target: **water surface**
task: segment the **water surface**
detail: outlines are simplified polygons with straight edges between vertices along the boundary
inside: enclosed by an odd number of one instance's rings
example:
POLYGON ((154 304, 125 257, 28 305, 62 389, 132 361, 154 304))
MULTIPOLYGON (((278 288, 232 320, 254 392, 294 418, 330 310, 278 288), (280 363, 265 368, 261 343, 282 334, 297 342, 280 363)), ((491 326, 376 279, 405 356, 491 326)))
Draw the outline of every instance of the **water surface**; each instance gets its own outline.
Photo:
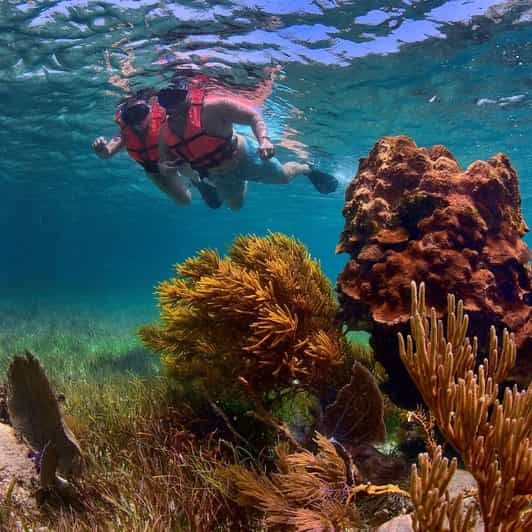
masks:
POLYGON ((152 305, 154 283, 172 274, 172 265, 208 245, 222 250, 241 232, 283 231, 304 240, 333 281, 347 258, 333 253, 343 222, 341 214, 345 185, 356 172, 358 161, 382 135, 408 134, 420 145, 446 144, 463 165, 505 151, 519 172, 525 217, 532 220, 532 187, 530 139, 532 135, 532 9, 529 2, 463 1, 255 1, 108 1, 74 0, 21 2, 6 0, 0 5, 0 89, 2 126, 0 130, 0 229, 2 237, 1 293, 23 306, 40 299, 47 304, 134 308, 152 305), (114 135, 113 109, 125 92, 152 84, 162 88, 177 69, 196 69, 235 86, 251 88, 276 71, 272 92, 262 108, 280 159, 306 158, 338 176, 343 184, 335 194, 321 197, 303 178, 287 186, 250 185, 246 206, 239 212, 209 210, 196 196, 191 207, 178 209, 147 180, 140 168, 122 154, 110 161, 101 161, 91 152, 91 142, 97 135, 114 135))

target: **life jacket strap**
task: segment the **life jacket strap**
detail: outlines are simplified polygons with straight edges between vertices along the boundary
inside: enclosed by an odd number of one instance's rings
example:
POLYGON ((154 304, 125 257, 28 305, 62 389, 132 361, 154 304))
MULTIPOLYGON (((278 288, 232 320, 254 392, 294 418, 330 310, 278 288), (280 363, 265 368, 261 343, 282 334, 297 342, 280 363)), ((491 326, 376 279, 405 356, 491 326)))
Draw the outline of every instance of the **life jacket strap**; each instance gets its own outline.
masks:
POLYGON ((127 148, 127 151, 141 154, 148 152, 158 147, 158 144, 152 144, 154 145, 144 146, 145 147, 139 149, 131 148, 127 148))
POLYGON ((234 154, 237 142, 236 136, 234 136, 230 139, 226 139, 226 141, 211 152, 197 158, 190 162, 191 168, 196 169, 207 168, 218 164, 228 156, 234 154))
POLYGON ((168 149, 173 149, 178 150, 178 148, 185 146, 185 147, 192 142, 198 138, 205 135, 205 133, 203 130, 198 133, 192 136, 182 140, 178 142, 168 146, 170 148, 168 149))

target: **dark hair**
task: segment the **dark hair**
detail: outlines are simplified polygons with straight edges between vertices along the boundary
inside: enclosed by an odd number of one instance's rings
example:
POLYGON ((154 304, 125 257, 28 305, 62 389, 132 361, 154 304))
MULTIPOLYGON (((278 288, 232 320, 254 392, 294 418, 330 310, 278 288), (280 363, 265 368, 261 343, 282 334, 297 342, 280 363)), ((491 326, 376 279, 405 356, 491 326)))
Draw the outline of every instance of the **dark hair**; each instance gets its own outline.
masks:
POLYGON ((121 116, 124 123, 131 126, 142 122, 150 112, 150 106, 146 101, 142 100, 132 99, 131 103, 125 102, 120 109, 121 116))
POLYGON ((153 97, 157 95, 157 91, 154 87, 150 86, 139 90, 135 93, 135 97, 140 100, 144 100, 147 101, 152 97, 153 97))
POLYGON ((116 106, 118 107, 130 106, 133 105, 139 101, 149 102, 151 97, 157 96, 157 90, 153 87, 148 87, 137 90, 134 94, 129 94, 121 99, 116 106))
POLYGON ((188 93, 188 83, 185 79, 183 83, 176 84, 172 84, 172 85, 159 91, 158 96, 158 101, 163 107, 170 108, 183 102, 184 102, 188 93))

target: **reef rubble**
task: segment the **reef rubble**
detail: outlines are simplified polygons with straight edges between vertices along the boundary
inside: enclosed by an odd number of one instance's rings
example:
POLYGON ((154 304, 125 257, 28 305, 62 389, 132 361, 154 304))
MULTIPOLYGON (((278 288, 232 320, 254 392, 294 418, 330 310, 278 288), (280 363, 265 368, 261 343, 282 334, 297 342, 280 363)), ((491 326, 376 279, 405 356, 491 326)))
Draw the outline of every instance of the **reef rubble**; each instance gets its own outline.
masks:
POLYGON ((469 315, 471 336, 478 336, 481 356, 488 340, 486 323, 493 323, 499 333, 505 328, 514 333, 518 351, 517 366, 510 376, 511 381, 526 387, 532 376, 532 273, 530 250, 521 237, 529 230, 522 215, 517 173, 506 156, 500 153, 486 161, 476 161, 463 170, 448 149, 439 144, 430 148, 419 147, 408 136, 381 137, 367 157, 361 159, 357 174, 347 188, 343 213, 345 222, 336 253, 348 253, 350 258, 337 282, 342 319, 351 329, 370 330, 376 357, 385 367, 390 377, 388 391, 394 400, 411 407, 420 399, 400 360, 397 348, 397 333, 407 332, 410 316, 410 281, 425 282, 429 296, 428 306, 436 309, 438 317, 443 316, 447 303, 447 294, 451 293, 464 302, 464 310, 469 315))

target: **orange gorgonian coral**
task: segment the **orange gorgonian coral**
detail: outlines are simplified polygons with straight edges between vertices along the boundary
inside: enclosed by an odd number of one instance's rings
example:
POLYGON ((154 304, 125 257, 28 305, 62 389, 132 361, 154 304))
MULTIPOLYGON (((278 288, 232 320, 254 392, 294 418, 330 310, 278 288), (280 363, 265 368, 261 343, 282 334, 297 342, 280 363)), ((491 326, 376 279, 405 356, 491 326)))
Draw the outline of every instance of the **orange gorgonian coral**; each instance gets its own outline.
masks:
MULTIPOLYGON (((490 330, 490 345, 487 356, 481 365, 476 367, 478 339, 468 340, 467 333, 469 319, 460 300, 457 304, 454 296, 448 296, 447 324, 437 318, 433 307, 429 313, 425 303, 425 288, 423 283, 418 287, 411 283, 411 333, 406 340, 399 334, 399 350, 403 361, 446 440, 458 451, 466 467, 478 482, 478 500, 486 532, 524 532, 532 529, 532 512, 530 506, 532 499, 532 383, 525 391, 506 387, 503 394, 499 394, 499 387, 516 361, 516 346, 512 334, 503 331, 501 347, 493 326, 490 330)), ((445 487, 452 473, 448 474, 446 464, 435 465, 442 458, 438 450, 432 463, 426 456, 421 459, 421 478, 414 469, 412 477, 412 490, 416 515, 414 520, 415 530, 428 530, 427 522, 434 522, 434 516, 441 518, 447 512, 455 516, 460 514, 460 501, 452 504, 444 500, 445 487)))
POLYGON ((329 381, 336 369, 346 367, 349 376, 348 344, 335 320, 337 309, 330 282, 302 243, 283 234, 271 233, 265 237, 250 235, 237 237, 224 259, 214 250, 202 250, 195 256, 176 266, 177 276, 159 284, 157 291, 161 310, 159 323, 142 328, 139 335, 148 347, 163 354, 163 361, 175 375, 202 377, 207 381, 234 382, 241 376, 256 390, 261 392, 292 384, 317 387, 329 381))

